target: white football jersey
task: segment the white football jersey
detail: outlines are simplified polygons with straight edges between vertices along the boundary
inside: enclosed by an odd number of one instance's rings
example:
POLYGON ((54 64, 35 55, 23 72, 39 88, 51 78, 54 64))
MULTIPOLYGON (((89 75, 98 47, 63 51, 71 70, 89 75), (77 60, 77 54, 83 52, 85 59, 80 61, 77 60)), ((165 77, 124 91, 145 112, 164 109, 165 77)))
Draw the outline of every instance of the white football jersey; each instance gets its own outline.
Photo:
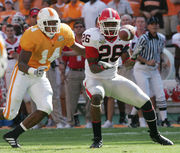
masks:
POLYGON ((89 67, 87 60, 85 60, 85 71, 86 77, 101 78, 113 78, 115 77, 117 73, 118 61, 122 53, 122 49, 126 46, 129 45, 129 41, 122 41, 118 36, 117 39, 111 42, 107 41, 104 36, 100 33, 99 28, 90 28, 83 33, 82 44, 86 47, 91 47, 96 48, 99 56, 99 61, 102 61, 107 62, 112 65, 114 66, 114 68, 108 69, 103 71, 99 73, 92 73, 89 67))
POLYGON ((5 44, 8 56, 8 59, 12 59, 13 58, 12 55, 13 52, 16 52, 19 46, 20 40, 19 38, 16 38, 16 41, 13 43, 9 42, 6 38, 5 43, 5 44))

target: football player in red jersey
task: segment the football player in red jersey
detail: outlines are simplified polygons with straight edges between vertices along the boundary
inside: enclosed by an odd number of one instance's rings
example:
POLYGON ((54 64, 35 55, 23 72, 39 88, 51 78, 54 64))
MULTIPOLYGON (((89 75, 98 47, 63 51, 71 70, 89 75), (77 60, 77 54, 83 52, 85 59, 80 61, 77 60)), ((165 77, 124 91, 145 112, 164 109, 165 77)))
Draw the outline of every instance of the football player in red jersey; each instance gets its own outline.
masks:
POLYGON ((146 120, 150 130, 150 136, 154 142, 159 143, 163 145, 173 145, 173 142, 166 138, 161 135, 160 134, 157 128, 155 111, 149 98, 136 84, 129 80, 117 74, 118 60, 120 56, 125 64, 129 60, 129 54, 127 51, 129 42, 120 40, 118 34, 120 26, 120 18, 117 12, 110 8, 105 8, 101 13, 98 20, 99 28, 93 28, 86 30, 83 34, 82 42, 86 49, 85 73, 86 75, 84 82, 87 94, 91 100, 91 113, 94 137, 93 142, 90 148, 99 148, 102 146, 101 121, 101 113, 100 109, 102 100, 103 100, 104 96, 109 96, 135 106, 140 109, 142 109, 144 117, 146 120))

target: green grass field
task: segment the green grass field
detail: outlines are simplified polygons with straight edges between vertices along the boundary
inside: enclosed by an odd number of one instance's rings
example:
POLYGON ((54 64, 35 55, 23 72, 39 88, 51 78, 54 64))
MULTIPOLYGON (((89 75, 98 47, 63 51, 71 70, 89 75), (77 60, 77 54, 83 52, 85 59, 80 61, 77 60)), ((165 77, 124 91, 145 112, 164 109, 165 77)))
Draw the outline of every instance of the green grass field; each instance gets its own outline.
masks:
POLYGON ((158 144, 153 143, 149 137, 147 130, 147 128, 135 128, 137 129, 129 128, 115 128, 103 129, 103 142, 104 144, 102 148, 98 149, 89 149, 90 144, 92 143, 91 138, 92 140, 92 129, 79 128, 69 129, 44 129, 30 130, 25 133, 19 137, 20 144, 22 145, 22 149, 14 149, 9 146, 2 138, 3 134, 9 130, 0 129, 0 153, 180 153, 180 128, 172 128, 159 128, 159 129, 163 135, 171 139, 175 144, 174 146, 162 146, 158 144))

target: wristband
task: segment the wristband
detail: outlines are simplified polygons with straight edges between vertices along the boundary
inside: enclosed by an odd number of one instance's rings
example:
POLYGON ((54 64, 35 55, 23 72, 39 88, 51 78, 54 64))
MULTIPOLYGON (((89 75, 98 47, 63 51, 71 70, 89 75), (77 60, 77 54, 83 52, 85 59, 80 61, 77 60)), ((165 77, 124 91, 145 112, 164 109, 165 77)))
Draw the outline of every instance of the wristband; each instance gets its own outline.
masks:
POLYGON ((34 73, 37 69, 30 67, 28 70, 28 74, 31 75, 33 75, 33 77, 35 73, 34 73))
POLYGON ((104 70, 104 68, 101 64, 100 68, 103 70, 104 70))

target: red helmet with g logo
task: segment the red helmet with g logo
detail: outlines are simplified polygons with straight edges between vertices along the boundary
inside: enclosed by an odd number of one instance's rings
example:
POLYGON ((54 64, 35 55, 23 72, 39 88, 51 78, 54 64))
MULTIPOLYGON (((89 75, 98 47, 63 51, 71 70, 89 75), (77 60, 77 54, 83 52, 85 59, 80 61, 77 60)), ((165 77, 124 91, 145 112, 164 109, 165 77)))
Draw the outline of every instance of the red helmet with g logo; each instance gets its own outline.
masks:
POLYGON ((103 10, 100 15, 98 19, 98 20, 100 31, 104 36, 108 36, 112 37, 117 36, 120 28, 120 17, 117 11, 111 8, 107 8, 103 10))

